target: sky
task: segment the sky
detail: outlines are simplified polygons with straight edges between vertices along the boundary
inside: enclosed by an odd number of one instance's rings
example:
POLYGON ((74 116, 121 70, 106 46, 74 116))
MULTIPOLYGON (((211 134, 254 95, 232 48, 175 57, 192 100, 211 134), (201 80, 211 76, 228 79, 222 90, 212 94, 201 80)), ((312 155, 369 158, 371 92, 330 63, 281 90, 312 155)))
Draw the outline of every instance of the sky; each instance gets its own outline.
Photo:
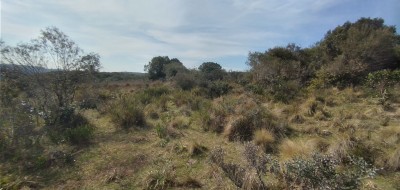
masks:
POLYGON ((347 21, 354 22, 362 17, 383 18, 386 25, 395 25, 400 31, 400 0, 111 0, 0 0, 1 18, 1 38, 7 44, 12 46, 20 43, 27 42, 39 36, 40 31, 50 26, 55 26, 65 33, 86 52, 97 52, 101 57, 102 71, 113 72, 144 72, 144 67, 154 56, 168 56, 172 58, 178 58, 187 68, 196 68, 204 62, 218 62, 225 70, 241 71, 249 69, 246 63, 248 52, 259 51, 263 52, 277 46, 285 46, 289 43, 295 43, 303 48, 311 46, 323 38, 326 32, 347 21))

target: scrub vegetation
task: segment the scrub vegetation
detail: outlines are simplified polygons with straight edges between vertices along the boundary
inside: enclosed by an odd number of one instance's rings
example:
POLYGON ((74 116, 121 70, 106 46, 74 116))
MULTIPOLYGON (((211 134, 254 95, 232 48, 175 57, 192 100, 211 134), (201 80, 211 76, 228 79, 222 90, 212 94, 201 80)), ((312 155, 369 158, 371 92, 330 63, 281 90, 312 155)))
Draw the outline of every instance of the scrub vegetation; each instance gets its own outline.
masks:
POLYGON ((146 73, 100 73, 100 56, 95 53, 85 53, 65 34, 54 27, 46 28, 35 40, 12 47, 1 41, 0 112, 0 189, 356 189, 400 189, 400 38, 395 27, 385 25, 383 19, 362 18, 353 23, 347 22, 327 32, 324 38, 311 47, 303 48, 293 44, 269 49, 264 52, 249 52, 247 63, 250 69, 242 72, 226 71, 216 62, 205 62, 196 69, 188 69, 179 59, 166 56, 155 56, 145 67, 146 73))

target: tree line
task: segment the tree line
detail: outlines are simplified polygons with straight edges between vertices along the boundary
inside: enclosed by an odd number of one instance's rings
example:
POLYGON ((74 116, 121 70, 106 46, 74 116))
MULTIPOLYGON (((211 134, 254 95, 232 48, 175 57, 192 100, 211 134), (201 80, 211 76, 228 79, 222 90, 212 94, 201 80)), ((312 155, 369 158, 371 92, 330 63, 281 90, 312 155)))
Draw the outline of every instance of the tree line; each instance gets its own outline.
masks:
MULTIPOLYGON (((287 46, 279 46, 271 48, 263 52, 249 52, 247 63, 251 69, 244 74, 240 75, 242 80, 254 91, 261 94, 268 94, 281 101, 288 101, 294 98, 304 88, 312 89, 336 86, 341 88, 366 84, 368 75, 371 81, 375 72, 385 70, 390 77, 386 77, 386 80, 397 80, 399 72, 393 71, 400 67, 400 37, 396 32, 395 26, 386 26, 382 18, 362 18, 353 23, 347 22, 327 32, 322 40, 307 48, 302 48, 290 42, 287 46)), ((162 80, 175 78, 178 83, 185 83, 180 80, 192 81, 192 86, 196 83, 204 86, 204 81, 215 81, 231 75, 237 78, 237 73, 228 73, 217 63, 208 62, 203 64, 196 70, 189 70, 176 58, 170 60, 166 57, 159 56, 153 58, 145 68, 151 80, 162 80)), ((183 88, 188 89, 188 85, 183 88)))

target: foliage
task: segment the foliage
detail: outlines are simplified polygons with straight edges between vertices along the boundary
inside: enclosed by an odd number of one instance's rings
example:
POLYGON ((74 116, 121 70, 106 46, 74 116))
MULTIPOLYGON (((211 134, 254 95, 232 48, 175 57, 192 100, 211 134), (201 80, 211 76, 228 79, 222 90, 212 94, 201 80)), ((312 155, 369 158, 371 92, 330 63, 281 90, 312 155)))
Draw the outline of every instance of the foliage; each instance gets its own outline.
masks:
POLYGON ((251 183, 251 189, 267 189, 266 183, 262 180, 264 175, 272 175, 286 184, 286 188, 291 189, 355 189, 359 188, 363 179, 367 178, 371 178, 375 176, 377 170, 369 165, 361 158, 355 158, 349 157, 347 165, 343 166, 337 159, 329 155, 313 154, 310 159, 298 158, 284 162, 280 164, 276 158, 264 153, 260 153, 259 147, 251 143, 245 143, 244 146, 243 156, 247 163, 245 167, 232 163, 225 163, 224 158, 225 152, 220 148, 216 148, 211 151, 210 158, 211 162, 221 168, 224 172, 234 183, 237 187, 242 188, 247 184, 251 183), (254 170, 256 179, 248 177, 254 170))
POLYGON ((378 91, 381 96, 382 96, 386 93, 388 88, 400 83, 400 70, 392 70, 394 71, 386 70, 382 70, 371 73, 369 73, 367 77, 367 84, 370 88, 375 89, 378 91))
POLYGON ((163 79, 167 76, 166 75, 164 71, 164 66, 171 60, 166 56, 160 56, 152 58, 148 65, 145 65, 145 71, 149 71, 148 72, 149 79, 154 80, 163 79))
POLYGON ((372 168, 361 158, 356 159, 350 157, 349 159, 350 165, 343 171, 338 171, 339 161, 328 155, 324 155, 314 154, 310 160, 308 160, 297 158, 291 161, 284 163, 283 168, 283 178, 290 188, 301 187, 301 188, 330 189, 357 189, 361 184, 361 179, 375 176, 376 169, 372 168))
POLYGON ((180 73, 182 74, 177 74, 174 79, 175 79, 177 85, 183 90, 190 90, 196 86, 196 80, 191 74, 187 73, 180 73))
POLYGON ((228 83, 220 81, 217 81, 209 83, 209 85, 207 89, 209 98, 215 98, 219 97, 228 93, 232 88, 228 83))
POLYGON ((269 112, 261 107, 257 107, 252 109, 248 111, 241 117, 240 117, 231 124, 231 126, 227 132, 228 139, 231 141, 239 140, 240 141, 251 141, 254 136, 254 132, 258 129, 266 129, 273 134, 276 138, 280 138, 286 135, 289 131, 287 127, 281 124, 278 124, 277 119, 272 116, 269 112))
POLYGON ((399 37, 394 26, 388 26, 384 24, 384 20, 379 18, 372 19, 368 18, 362 18, 354 23, 347 22, 331 31, 328 31, 324 38, 319 44, 322 54, 321 58, 326 64, 323 69, 326 72, 334 78, 333 82, 340 83, 346 85, 353 84, 357 84, 361 82, 362 78, 370 72, 385 69, 392 69, 398 66, 394 49, 399 43, 398 39, 399 37))
POLYGON ((201 64, 198 69, 202 73, 202 77, 206 80, 214 81, 215 80, 219 80, 223 79, 225 72, 219 64, 214 62, 205 62, 201 64))
POLYGON ((158 56, 152 58, 148 65, 145 65, 145 69, 148 73, 149 79, 154 80, 161 80, 166 78, 166 77, 170 78, 176 76, 178 72, 179 73, 183 73, 187 71, 186 67, 176 58, 171 59, 170 60, 168 56, 158 56))
POLYGON ((2 48, 1 54, 4 62, 10 64, 14 65, 14 68, 18 74, 18 80, 24 81, 25 84, 22 89, 28 97, 31 104, 36 109, 40 111, 47 124, 52 125, 57 125, 57 122, 62 115, 63 110, 70 108, 72 105, 77 87, 84 81, 91 79, 92 74, 97 71, 100 66, 100 56, 94 53, 84 54, 82 50, 65 34, 55 27, 49 27, 42 31, 40 36, 29 43, 22 43, 14 47, 8 47, 2 48))
MULTIPOLYGON (((304 50, 294 44, 290 44, 286 47, 275 47, 263 53, 257 52, 249 53, 248 61, 247 64, 250 65, 254 82, 258 85, 263 86, 265 91, 274 96, 277 100, 286 102, 295 97, 303 83, 308 79, 310 74, 308 72, 306 54, 304 50)), ((256 93, 262 93, 261 88, 250 88, 255 90, 256 93)))
POLYGON ((122 97, 116 101, 113 106, 111 110, 111 117, 113 121, 117 124, 117 126, 123 129, 128 129, 132 127, 145 127, 146 123, 145 116, 144 117, 143 107, 141 103, 137 101, 134 97, 122 97))
POLYGON ((170 93, 170 91, 167 87, 163 86, 159 86, 157 87, 153 87, 147 88, 144 90, 136 94, 134 98, 144 105, 151 103, 153 101, 158 99, 162 96, 170 93))
POLYGON ((94 129, 94 127, 87 124, 85 125, 78 126, 74 128, 70 128, 66 130, 65 135, 67 140, 72 144, 77 145, 81 145, 88 144, 90 141, 93 135, 94 129))

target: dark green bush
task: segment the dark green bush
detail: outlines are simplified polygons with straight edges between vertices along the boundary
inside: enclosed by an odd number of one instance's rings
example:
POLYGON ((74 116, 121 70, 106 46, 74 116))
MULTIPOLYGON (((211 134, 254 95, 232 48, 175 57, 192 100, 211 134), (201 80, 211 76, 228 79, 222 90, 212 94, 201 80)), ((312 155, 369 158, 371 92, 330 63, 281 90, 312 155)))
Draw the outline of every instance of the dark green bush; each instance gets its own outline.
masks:
POLYGON ((228 93, 232 88, 228 83, 220 81, 215 81, 217 82, 211 82, 208 87, 208 96, 211 98, 215 98, 219 97, 228 93))
POLYGON ((183 73, 185 74, 179 74, 174 78, 177 85, 183 90, 190 90, 194 87, 196 86, 196 82, 194 78, 189 74, 183 73))
POLYGON ((68 141, 69 142, 74 145, 81 145, 88 144, 90 141, 93 135, 94 130, 93 126, 86 124, 87 125, 82 125, 74 128, 70 128, 65 131, 65 136, 68 141))

